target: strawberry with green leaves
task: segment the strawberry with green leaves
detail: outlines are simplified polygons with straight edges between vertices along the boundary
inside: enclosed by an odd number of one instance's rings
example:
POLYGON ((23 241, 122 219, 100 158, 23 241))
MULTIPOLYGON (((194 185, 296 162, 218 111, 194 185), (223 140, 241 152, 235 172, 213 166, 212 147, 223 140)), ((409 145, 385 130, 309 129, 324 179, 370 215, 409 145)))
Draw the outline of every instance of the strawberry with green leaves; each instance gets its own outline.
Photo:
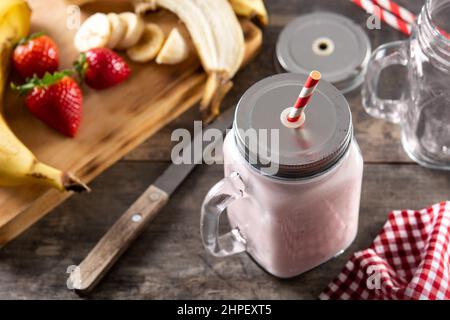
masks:
POLYGON ((42 77, 48 72, 52 73, 58 70, 59 64, 59 51, 57 46, 51 38, 42 33, 36 33, 25 38, 21 39, 14 49, 12 56, 12 61, 15 69, 22 78, 26 79, 33 76, 42 77))
POLYGON ((98 90, 103 90, 114 86, 126 80, 130 76, 131 71, 128 65, 122 57, 113 51, 107 48, 95 48, 82 53, 81 52, 79 59, 73 64, 76 70, 87 85, 92 88, 98 90))
POLYGON ((11 85, 14 90, 18 90, 21 94, 26 95, 26 105, 32 114, 52 128, 69 137, 75 137, 80 126, 82 114, 82 107, 83 97, 82 92, 76 81, 69 76, 70 72, 57 72, 53 74, 46 73, 42 79, 35 77, 29 80, 26 84, 19 86, 11 85))

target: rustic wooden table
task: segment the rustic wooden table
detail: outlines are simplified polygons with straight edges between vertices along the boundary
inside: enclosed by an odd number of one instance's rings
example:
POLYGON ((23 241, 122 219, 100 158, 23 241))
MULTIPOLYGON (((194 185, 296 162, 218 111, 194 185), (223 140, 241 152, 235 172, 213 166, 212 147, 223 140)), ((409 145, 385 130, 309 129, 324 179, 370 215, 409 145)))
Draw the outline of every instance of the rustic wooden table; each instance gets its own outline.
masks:
MULTIPOLYGON (((315 299, 321 291, 338 273, 352 253, 368 246, 381 228, 390 210, 401 208, 418 209, 448 198, 450 189, 450 175, 425 169, 411 162, 400 146, 398 127, 370 118, 362 109, 359 91, 347 95, 353 113, 356 135, 365 159, 365 167, 361 206, 359 233, 353 245, 342 255, 305 274, 289 280, 279 280, 265 273, 245 254, 222 260, 209 256, 202 247, 199 232, 199 216, 202 199, 211 186, 222 177, 222 168, 218 166, 199 166, 178 190, 166 207, 138 240, 124 255, 89 297, 107 299, 207 299, 211 298, 256 299, 315 299)), ((23 234, 0 250, 0 299, 78 299, 77 295, 66 288, 66 269, 70 265, 79 263, 119 216, 169 164, 171 147, 170 136, 173 130, 180 127, 193 129, 192 121, 199 115, 193 110, 176 121, 127 156, 92 183, 93 193, 73 197, 23 234)), ((273 58, 275 42, 282 27, 297 15, 314 11, 323 10, 344 14, 364 26, 368 16, 348 1, 267 0, 267 5, 271 15, 271 24, 265 31, 263 49, 258 58, 236 77, 234 89, 224 102, 224 107, 232 107, 248 87, 258 80, 275 73, 273 58)), ((404 38, 402 34, 384 25, 381 30, 367 30, 374 48, 383 43, 404 38)), ((418 13, 423 1, 397 1, 418 13)), ((387 81, 395 84, 395 78, 387 81)))

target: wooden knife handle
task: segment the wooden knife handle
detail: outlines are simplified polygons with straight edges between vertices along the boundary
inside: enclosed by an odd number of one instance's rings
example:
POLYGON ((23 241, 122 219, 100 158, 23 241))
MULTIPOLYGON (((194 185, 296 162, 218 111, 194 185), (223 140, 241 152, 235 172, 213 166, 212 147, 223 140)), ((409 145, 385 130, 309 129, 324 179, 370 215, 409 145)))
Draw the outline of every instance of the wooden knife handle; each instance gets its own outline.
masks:
POLYGON ((75 267, 71 272, 68 281, 69 288, 81 293, 86 293, 93 289, 96 285, 117 260, 143 230, 146 225, 154 218, 167 202, 169 197, 164 191, 152 185, 137 200, 119 219, 97 244, 79 266, 75 267))

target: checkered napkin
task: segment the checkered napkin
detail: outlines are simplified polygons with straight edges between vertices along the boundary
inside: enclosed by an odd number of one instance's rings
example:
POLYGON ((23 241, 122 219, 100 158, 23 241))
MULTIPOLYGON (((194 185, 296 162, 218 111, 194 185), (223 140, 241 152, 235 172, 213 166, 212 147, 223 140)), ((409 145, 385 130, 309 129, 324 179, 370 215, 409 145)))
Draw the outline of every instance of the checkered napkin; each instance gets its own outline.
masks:
POLYGON ((368 249, 355 253, 345 266, 337 278, 331 282, 325 291, 320 295, 318 299, 450 299, 450 202, 443 202, 419 211, 408 210, 391 212, 387 222, 380 233, 368 249))

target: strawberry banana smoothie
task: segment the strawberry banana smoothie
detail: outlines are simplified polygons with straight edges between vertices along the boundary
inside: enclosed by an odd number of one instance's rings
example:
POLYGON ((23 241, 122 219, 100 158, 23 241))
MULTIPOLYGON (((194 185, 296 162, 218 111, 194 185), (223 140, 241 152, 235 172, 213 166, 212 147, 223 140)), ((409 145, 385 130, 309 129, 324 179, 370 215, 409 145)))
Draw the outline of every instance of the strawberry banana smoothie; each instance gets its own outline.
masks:
POLYGON ((279 277, 291 277, 302 273, 326 261, 348 247, 356 237, 359 208, 363 163, 357 143, 352 143, 347 153, 337 166, 331 170, 310 180, 289 181, 263 176, 245 162, 236 147, 232 133, 226 137, 224 148, 225 160, 225 176, 229 176, 232 172, 239 172, 247 188, 243 198, 233 203, 228 209, 228 217, 231 225, 238 228, 247 241, 247 251, 258 263, 270 273, 279 277), (260 197, 255 197, 251 195, 265 195, 260 197))
POLYGON ((363 160, 353 133, 350 110, 347 102, 339 91, 326 81, 321 81, 304 112, 306 123, 299 129, 286 128, 280 120, 280 114, 294 102, 306 77, 296 74, 282 74, 267 78, 255 84, 244 94, 237 107, 233 128, 227 135, 223 148, 225 179, 212 188, 204 202, 202 213, 202 234, 205 247, 214 255, 221 257, 245 251, 264 269, 277 277, 286 278, 298 275, 328 260, 345 250, 353 241, 357 232, 363 165, 363 160), (252 146, 245 134, 249 129, 275 131, 278 141, 258 136, 257 143, 252 146), (218 233, 218 218, 226 207, 232 231, 224 236, 218 233), (273 165, 277 170, 266 170, 273 165))

